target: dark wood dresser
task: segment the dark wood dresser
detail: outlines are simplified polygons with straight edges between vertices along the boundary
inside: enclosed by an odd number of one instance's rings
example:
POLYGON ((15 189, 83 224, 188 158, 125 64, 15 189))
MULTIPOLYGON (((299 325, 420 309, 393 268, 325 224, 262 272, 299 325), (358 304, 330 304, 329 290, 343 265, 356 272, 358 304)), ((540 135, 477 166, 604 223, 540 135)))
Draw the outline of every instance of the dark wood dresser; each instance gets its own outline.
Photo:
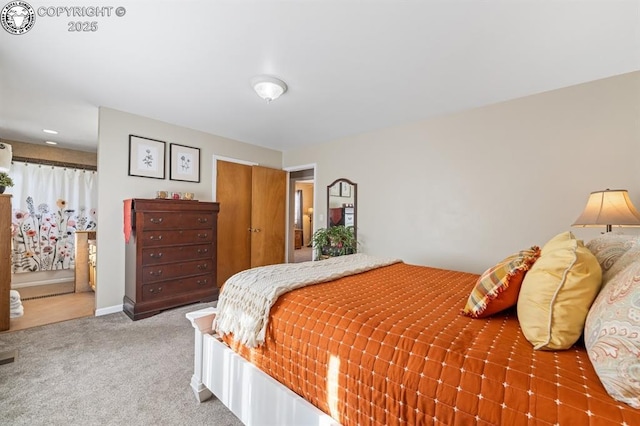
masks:
POLYGON ((131 238, 126 246, 126 278, 124 302, 124 311, 133 321, 154 315, 162 310, 196 302, 217 300, 218 290, 216 283, 217 217, 219 209, 219 203, 182 200, 148 199, 134 199, 130 201, 131 209, 130 223, 131 229, 131 238))

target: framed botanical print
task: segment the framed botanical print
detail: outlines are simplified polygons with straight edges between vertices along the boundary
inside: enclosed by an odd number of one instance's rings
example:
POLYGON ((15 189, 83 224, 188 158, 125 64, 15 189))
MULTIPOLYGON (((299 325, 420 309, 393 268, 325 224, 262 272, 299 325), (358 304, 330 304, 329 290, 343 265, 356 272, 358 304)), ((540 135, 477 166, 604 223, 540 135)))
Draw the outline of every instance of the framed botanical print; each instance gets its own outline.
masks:
POLYGON ((172 143, 170 146, 170 180, 194 182, 200 182, 200 149, 172 143))
POLYGON ((349 183, 345 182, 341 182, 340 185, 340 196, 343 197, 351 197, 351 186, 349 183))
POLYGON ((162 141, 157 140, 134 135, 129 135, 129 165, 128 176, 135 176, 160 179, 165 179, 165 151, 166 143, 162 141))

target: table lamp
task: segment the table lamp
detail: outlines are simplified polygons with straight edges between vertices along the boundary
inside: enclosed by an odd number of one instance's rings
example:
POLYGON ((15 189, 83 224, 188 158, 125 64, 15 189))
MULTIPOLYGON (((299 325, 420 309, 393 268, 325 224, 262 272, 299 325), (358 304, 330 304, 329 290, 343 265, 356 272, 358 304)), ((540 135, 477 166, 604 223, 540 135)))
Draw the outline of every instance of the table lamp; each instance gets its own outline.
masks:
POLYGON ((627 190, 613 190, 608 189, 601 191, 596 191, 591 193, 584 210, 572 226, 593 227, 604 226, 607 232, 611 232, 612 226, 640 226, 640 214, 633 205, 628 195, 627 190))

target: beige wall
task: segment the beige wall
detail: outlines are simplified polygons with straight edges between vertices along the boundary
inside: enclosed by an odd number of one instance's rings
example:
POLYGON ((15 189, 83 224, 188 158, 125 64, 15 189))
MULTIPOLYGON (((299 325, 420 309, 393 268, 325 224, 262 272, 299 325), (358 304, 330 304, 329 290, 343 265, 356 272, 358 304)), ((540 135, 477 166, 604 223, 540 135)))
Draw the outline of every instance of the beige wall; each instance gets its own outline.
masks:
POLYGON ((96 294, 97 314, 106 313, 121 306, 124 293, 125 260, 124 256, 125 246, 123 231, 123 200, 130 198, 154 198, 157 190, 194 192, 197 199, 204 201, 212 201, 212 159, 214 154, 258 163, 268 167, 281 168, 283 156, 280 152, 224 138, 107 108, 100 108, 99 117, 98 154, 98 168, 100 175, 98 187, 98 282, 96 294), (176 143, 201 149, 201 183, 182 182, 169 180, 168 168, 165 180, 128 176, 128 139, 130 134, 142 136, 166 142, 166 159, 169 156, 169 143, 176 143))
MULTIPOLYGON (((571 229, 579 238, 590 239, 602 230, 569 227, 582 211, 590 191, 611 188, 627 188, 636 207, 640 207, 640 175, 637 164, 640 152, 640 71, 620 76, 437 118, 362 134, 321 145, 285 152, 284 167, 316 163, 316 180, 318 200, 326 200, 324 188, 337 177, 347 177, 358 184, 358 234, 362 251, 372 254, 399 257, 410 263, 430 265, 479 273, 506 255, 534 244, 541 245, 558 232, 571 229)), ((326 222, 326 205, 318 201, 316 219, 319 224, 326 222)), ((635 233, 626 227, 624 233, 635 233)))

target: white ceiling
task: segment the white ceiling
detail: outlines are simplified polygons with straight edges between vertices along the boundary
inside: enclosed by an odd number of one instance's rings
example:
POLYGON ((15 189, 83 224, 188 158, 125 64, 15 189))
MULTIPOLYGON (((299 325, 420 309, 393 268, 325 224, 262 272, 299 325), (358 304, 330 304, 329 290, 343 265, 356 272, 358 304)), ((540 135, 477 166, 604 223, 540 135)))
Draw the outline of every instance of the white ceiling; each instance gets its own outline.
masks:
MULTIPOLYGON (((550 90, 640 69, 640 0, 419 0, 320 0, 108 1, 90 2, 94 6, 114 6, 109 17, 37 17, 34 27, 24 35, 12 35, 0 28, 0 134, 2 138, 37 143, 50 139, 67 148, 96 151, 99 105, 283 151, 301 146, 550 90), (268 105, 248 85, 251 78, 262 73, 283 79, 290 88, 284 96, 268 105), (97 21, 96 32, 68 32, 69 21, 97 21), (42 132, 43 127, 57 129, 60 135, 50 137, 42 132), (115 6, 126 7, 126 15, 115 17, 115 6)), ((75 1, 40 2, 27 0, 32 7, 86 4, 75 1)))

